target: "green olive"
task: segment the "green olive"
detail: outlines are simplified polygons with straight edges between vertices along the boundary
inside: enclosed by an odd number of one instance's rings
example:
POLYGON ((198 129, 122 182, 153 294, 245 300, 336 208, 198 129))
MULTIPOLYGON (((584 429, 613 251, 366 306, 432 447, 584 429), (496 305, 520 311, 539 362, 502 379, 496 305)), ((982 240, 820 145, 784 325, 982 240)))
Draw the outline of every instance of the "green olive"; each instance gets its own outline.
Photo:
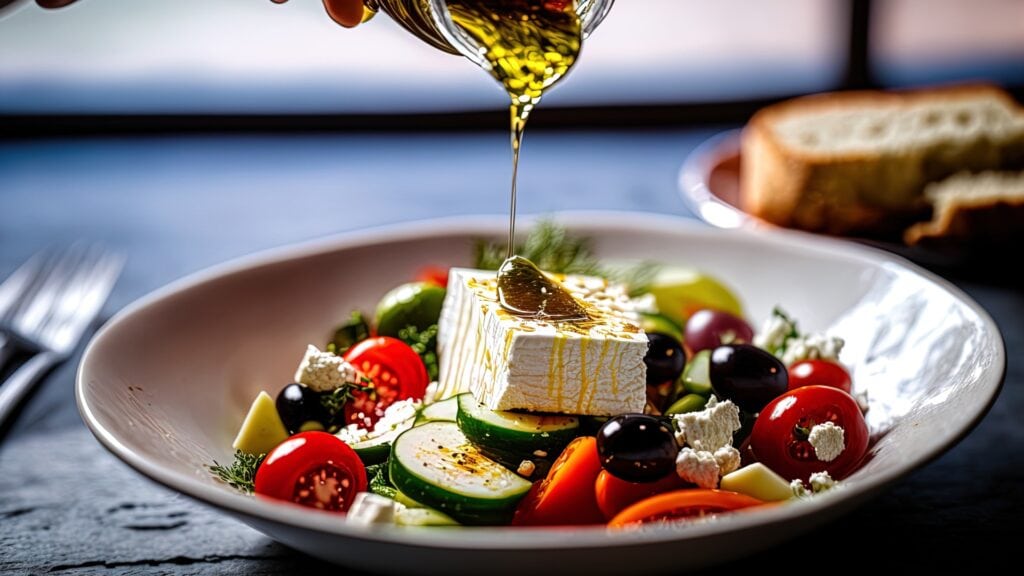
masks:
POLYGON ((422 331, 437 323, 446 292, 445 288, 429 282, 415 282, 400 285, 387 293, 378 304, 376 312, 377 335, 397 337, 401 330, 411 325, 422 331))

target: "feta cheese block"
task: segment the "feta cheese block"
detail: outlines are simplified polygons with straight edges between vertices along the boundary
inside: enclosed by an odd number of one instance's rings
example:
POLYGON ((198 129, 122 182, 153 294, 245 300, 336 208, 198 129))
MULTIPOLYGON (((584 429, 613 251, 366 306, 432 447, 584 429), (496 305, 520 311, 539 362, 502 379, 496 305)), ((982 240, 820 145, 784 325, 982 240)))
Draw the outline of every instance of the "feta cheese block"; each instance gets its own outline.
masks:
POLYGON ((642 412, 646 403, 646 367, 644 360, 649 342, 633 315, 631 302, 624 288, 599 278, 571 275, 548 275, 562 283, 586 308, 591 319, 579 322, 554 322, 516 316, 503 309, 498 300, 496 272, 457 268, 450 271, 448 289, 439 321, 438 348, 440 367, 438 398, 443 399, 462 392, 471 392, 480 403, 493 410, 520 410, 587 415, 611 415, 629 412, 642 412))

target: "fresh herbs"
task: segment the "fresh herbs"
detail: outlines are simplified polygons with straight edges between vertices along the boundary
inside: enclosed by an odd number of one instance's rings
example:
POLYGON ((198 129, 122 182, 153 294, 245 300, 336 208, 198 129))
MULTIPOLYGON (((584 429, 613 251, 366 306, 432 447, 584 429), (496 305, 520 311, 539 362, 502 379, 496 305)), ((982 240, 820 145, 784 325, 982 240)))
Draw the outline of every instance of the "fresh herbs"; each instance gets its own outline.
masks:
MULTIPOLYGON (((628 285, 631 296, 638 296, 647 292, 659 270, 659 266, 650 262, 641 262, 631 266, 615 268, 603 266, 593 254, 590 239, 573 235, 564 228, 549 220, 540 220, 530 233, 524 243, 516 249, 515 253, 533 262, 540 269, 550 273, 587 275, 600 277, 628 285)), ((498 270, 507 255, 507 244, 478 241, 475 247, 474 267, 485 270, 498 270)))
POLYGON ((257 470, 265 458, 266 454, 254 455, 248 454, 237 450, 234 455, 234 460, 230 466, 224 466, 215 461, 213 465, 207 467, 219 479, 230 486, 245 493, 252 493, 254 488, 254 480, 257 470))
MULTIPOLYGON (((541 220, 529 234, 524 244, 516 248, 515 253, 530 260, 540 268, 548 272, 568 274, 601 275, 598 260, 593 256, 589 239, 571 235, 562 227, 549 220, 541 220)), ((475 266, 480 269, 497 270, 505 260, 508 245, 479 241, 475 249, 475 266)))
POLYGON ((363 340, 369 337, 370 333, 369 325, 360 311, 355 310, 351 312, 349 320, 340 326, 335 332, 331 340, 326 347, 326 351, 339 355, 343 355, 350 347, 363 340))
POLYGON ((366 467, 366 473, 369 480, 369 489, 372 493, 389 498, 394 499, 397 494, 397 489, 390 480, 387 461, 383 463, 371 465, 366 467))
POLYGON ((323 393, 320 397, 320 402, 324 417, 324 423, 330 429, 340 425, 344 419, 344 408, 347 402, 358 392, 365 393, 369 393, 373 392, 372 380, 362 375, 361 380, 361 384, 352 383, 341 386, 329 392, 323 393))
POLYGON ((399 339, 409 345, 421 358, 427 370, 430 381, 437 381, 439 369, 437 351, 436 352, 438 325, 434 324, 421 331, 414 325, 409 325, 399 331, 399 339))

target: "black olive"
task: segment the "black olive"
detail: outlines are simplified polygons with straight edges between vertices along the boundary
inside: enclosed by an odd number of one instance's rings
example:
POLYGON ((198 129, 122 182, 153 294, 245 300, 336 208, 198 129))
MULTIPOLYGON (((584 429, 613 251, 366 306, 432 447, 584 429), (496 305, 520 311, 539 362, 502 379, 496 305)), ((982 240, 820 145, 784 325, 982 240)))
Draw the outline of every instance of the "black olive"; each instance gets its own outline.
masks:
POLYGON ((684 350, 679 342, 671 336, 660 333, 646 333, 649 341, 649 347, 644 360, 647 367, 646 384, 656 386, 663 383, 675 381, 683 371, 686 359, 684 350))
POLYGON ((323 418, 323 412, 320 400, 320 394, 305 386, 297 383, 293 383, 284 387, 279 393, 274 404, 281 419, 289 433, 296 433, 307 422, 312 421, 321 422, 323 418))
POLYGON ((641 414, 623 414, 612 418, 599 429, 596 438, 598 454, 603 468, 616 477, 631 482, 654 482, 674 472, 676 457, 679 449, 669 422, 652 416, 641 414))
POLYGON ((778 358, 763 349, 747 344, 723 345, 713 350, 710 357, 709 374, 711 383, 715 393, 718 397, 731 400, 744 411, 751 413, 757 413, 778 396, 786 392, 788 385, 788 374, 785 366, 778 358))

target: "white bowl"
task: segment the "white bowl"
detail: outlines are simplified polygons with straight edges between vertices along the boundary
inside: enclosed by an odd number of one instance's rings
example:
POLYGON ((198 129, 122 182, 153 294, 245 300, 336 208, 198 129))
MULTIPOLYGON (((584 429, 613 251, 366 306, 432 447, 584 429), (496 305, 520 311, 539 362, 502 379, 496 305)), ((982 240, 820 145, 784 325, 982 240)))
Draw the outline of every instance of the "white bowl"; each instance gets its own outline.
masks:
POLYGON ((842 359, 852 368, 856 388, 868 391, 871 407, 867 417, 874 437, 868 460, 839 490, 816 499, 672 527, 613 534, 601 528, 547 529, 478 528, 445 529, 349 526, 338 516, 243 496, 212 478, 206 465, 231 460, 231 439, 257 390, 277 391, 289 379, 307 343, 322 343, 353 307, 369 311, 385 290, 408 279, 423 264, 468 265, 474 238, 502 236, 506 225, 503 217, 460 218, 409 224, 360 232, 244 258, 181 280, 129 306, 101 330, 88 348, 78 376, 77 397, 85 422, 108 449, 141 473, 173 489, 221 509, 287 545, 332 562, 393 573, 478 573, 483 565, 489 573, 527 574, 553 571, 630 574, 669 569, 677 571, 732 559, 773 545, 847 511, 949 448, 978 422, 997 395, 1005 367, 1005 351, 996 325, 978 305, 951 284, 890 254, 849 243, 794 233, 722 232, 670 217, 623 213, 579 213, 560 217, 573 231, 593 238, 596 254, 611 258, 642 258, 694 266, 716 274, 737 289, 757 323, 778 303, 789 309, 806 329, 827 330, 847 339, 842 359))

